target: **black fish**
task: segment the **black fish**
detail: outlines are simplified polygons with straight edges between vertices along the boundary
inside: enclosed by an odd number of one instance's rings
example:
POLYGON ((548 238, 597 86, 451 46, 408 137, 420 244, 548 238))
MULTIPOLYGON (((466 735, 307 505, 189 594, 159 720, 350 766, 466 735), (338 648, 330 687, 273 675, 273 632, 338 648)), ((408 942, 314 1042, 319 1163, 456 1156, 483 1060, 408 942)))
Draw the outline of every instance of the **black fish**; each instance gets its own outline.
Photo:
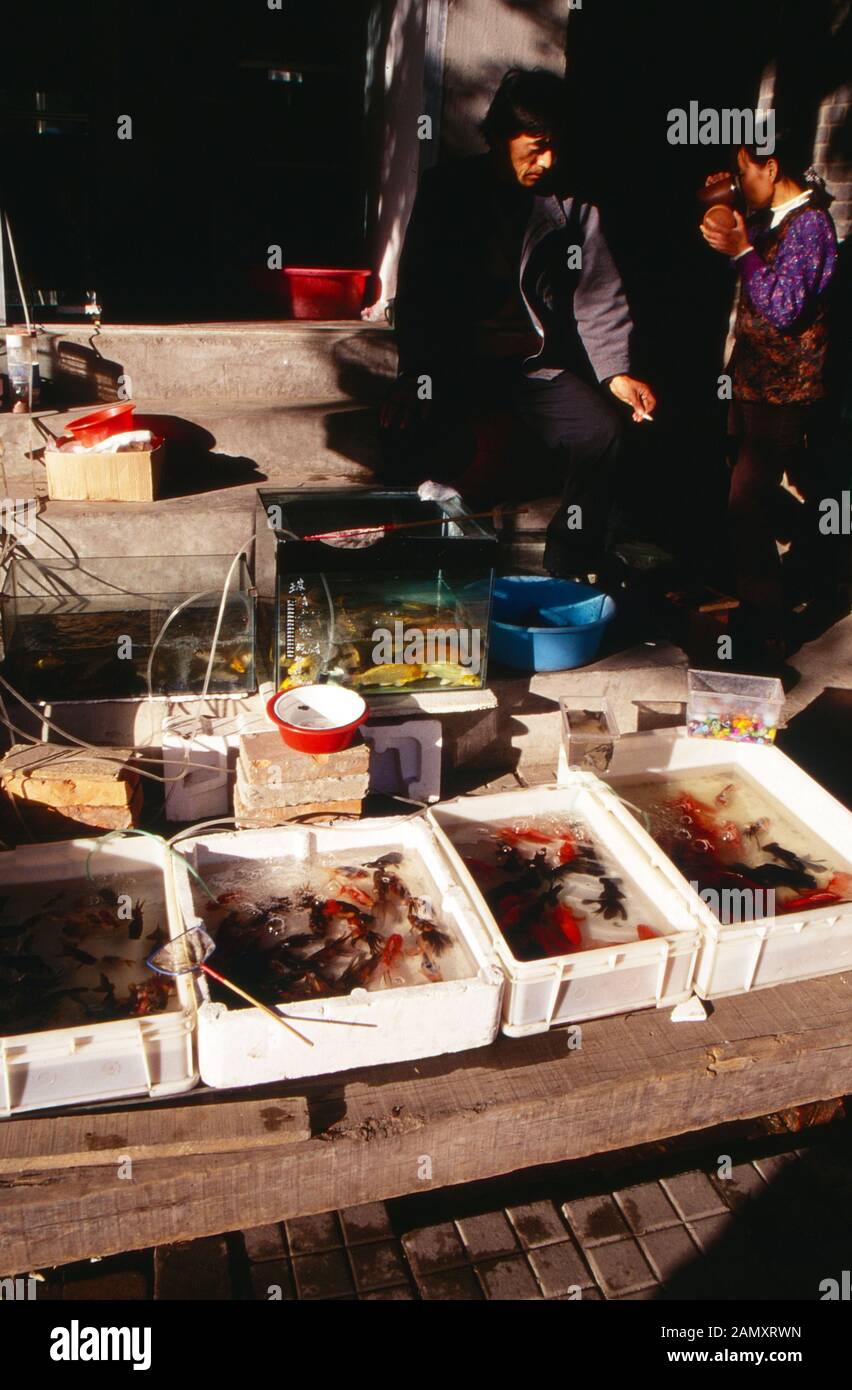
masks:
POLYGON ((623 904, 626 896, 618 886, 618 881, 605 876, 601 879, 602 889, 599 899, 586 899, 582 900, 585 906, 595 904, 595 912, 602 913, 606 921, 616 916, 625 921, 627 914, 623 904))
POLYGON ((813 875, 801 870, 775 864, 763 864, 756 866, 750 866, 739 863, 732 863, 728 867, 750 879, 764 889, 782 887, 797 889, 809 889, 817 887, 817 882, 813 875))
POLYGON ((401 863, 404 855, 400 852, 389 852, 369 862, 364 867, 371 868, 377 868, 389 865, 397 865, 401 863))
POLYGON ((769 853, 772 857, 781 861, 790 868, 801 872, 810 869, 821 871, 828 871, 825 863, 813 860, 806 856, 800 856, 784 848, 774 841, 763 846, 764 851, 769 853))
POLYGON ((606 876, 606 868, 590 848, 583 849, 571 860, 553 870, 553 877, 558 880, 572 873, 586 874, 600 879, 606 876))

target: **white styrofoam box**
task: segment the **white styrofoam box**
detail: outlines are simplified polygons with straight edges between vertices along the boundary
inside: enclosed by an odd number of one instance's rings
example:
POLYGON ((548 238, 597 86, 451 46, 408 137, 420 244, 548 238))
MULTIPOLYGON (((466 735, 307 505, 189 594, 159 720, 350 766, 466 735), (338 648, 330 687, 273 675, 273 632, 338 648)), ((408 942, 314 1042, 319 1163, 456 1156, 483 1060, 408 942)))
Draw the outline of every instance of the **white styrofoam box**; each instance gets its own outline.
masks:
POLYGON ((439 720, 412 719, 390 723, 369 721, 362 729, 363 738, 370 744, 370 791, 408 798, 425 803, 437 800, 440 796, 442 744, 442 726, 439 720))
MULTIPOLYGON (((640 835, 654 864, 686 898, 701 927, 703 940, 694 988, 702 998, 714 998, 852 969, 852 902, 785 914, 760 920, 723 925, 655 842, 640 826, 640 835)), ((623 736, 619 741, 606 779, 617 793, 630 800, 630 784, 673 773, 704 772, 729 766, 783 804, 786 810, 830 847, 837 858, 836 869, 852 871, 852 814, 777 747, 688 737, 685 729, 671 729, 623 736)), ((625 805, 619 814, 639 825, 625 805)))
POLYGON ((564 786, 547 785, 494 794, 463 796, 431 808, 426 815, 444 832, 459 881, 473 899, 507 979, 503 1015, 503 1032, 513 1036, 542 1032, 557 1024, 567 1024, 649 1007, 668 1007, 690 997, 699 944, 699 930, 681 894, 673 894, 665 878, 652 865, 649 856, 630 826, 615 813, 620 804, 605 785, 589 772, 568 771, 564 786), (617 860, 624 876, 643 892, 675 930, 669 935, 529 962, 516 960, 475 881, 451 843, 454 826, 490 823, 555 814, 577 815, 617 860))
MULTIPOLYGON (((169 1010, 137 1019, 127 1019, 0 1037, 0 1118, 36 1109, 97 1102, 140 1094, 160 1098, 188 1091, 199 1081, 194 1045, 195 1001, 191 985, 181 979, 169 1010)), ((0 894, 14 899, 15 889, 37 887, 49 898, 50 889, 85 877, 87 856, 99 845, 96 839, 77 840, 24 846, 0 856, 0 894)), ((101 844, 91 862, 93 878, 150 871, 162 878, 164 899, 163 918, 173 919, 170 877, 164 872, 168 851, 151 839, 114 839, 101 844)))
POLYGON ((190 822, 226 815, 230 809, 229 751, 233 750, 235 758, 240 734, 227 735, 200 731, 191 738, 180 729, 184 721, 165 719, 162 726, 163 776, 168 779, 165 784, 165 815, 168 822, 190 822))
MULTIPOLYGON (((268 830, 246 830, 187 838, 180 843, 180 852, 202 877, 233 862, 289 858, 308 866, 324 855, 346 852, 365 860, 397 848, 418 857, 435 886, 431 898, 450 934, 461 938, 475 965, 469 978, 378 990, 355 989, 349 995, 277 1006, 280 1014, 303 1020, 297 1027, 314 1042, 312 1048, 291 1036, 256 1008, 231 1009, 210 1000, 204 976, 199 978, 198 1048, 201 1078, 214 1088, 259 1084, 465 1050, 492 1042, 499 1026, 503 978, 471 904, 454 879, 438 837, 421 816, 353 822, 330 827, 284 826, 268 830), (322 1017, 375 1023, 375 1028, 354 1028, 308 1022, 322 1017)), ((175 932, 202 924, 195 909, 190 874, 175 858, 175 932)))

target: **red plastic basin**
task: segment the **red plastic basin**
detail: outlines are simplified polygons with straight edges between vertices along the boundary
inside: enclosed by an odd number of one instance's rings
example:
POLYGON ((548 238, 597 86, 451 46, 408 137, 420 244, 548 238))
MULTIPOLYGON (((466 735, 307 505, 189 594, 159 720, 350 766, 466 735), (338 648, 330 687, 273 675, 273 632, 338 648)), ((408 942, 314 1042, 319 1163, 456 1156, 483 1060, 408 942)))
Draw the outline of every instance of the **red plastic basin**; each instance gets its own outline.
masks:
POLYGON ((287 297, 292 315, 296 319, 322 320, 347 319, 358 319, 364 303, 367 283, 372 273, 368 270, 325 268, 303 268, 285 267, 282 272, 287 297))
POLYGON ((132 429, 135 403, 131 402, 119 402, 68 422, 65 428, 79 443, 89 446, 99 443, 109 437, 132 429))
POLYGON ((313 754, 338 752, 350 746, 359 727, 368 717, 369 709, 362 697, 355 691, 331 684, 300 686, 274 695, 267 703, 267 715, 278 728, 284 742, 295 750, 313 754))

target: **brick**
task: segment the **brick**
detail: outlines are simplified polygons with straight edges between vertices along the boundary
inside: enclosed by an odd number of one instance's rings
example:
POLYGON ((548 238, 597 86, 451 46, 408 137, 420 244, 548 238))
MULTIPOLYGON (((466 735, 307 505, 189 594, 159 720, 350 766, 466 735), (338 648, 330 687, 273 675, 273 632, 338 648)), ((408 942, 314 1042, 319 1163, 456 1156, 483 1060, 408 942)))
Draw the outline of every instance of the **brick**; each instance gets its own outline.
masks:
POLYGON ((393 1230, 386 1206, 382 1201, 345 1209, 339 1213, 345 1241, 350 1246, 392 1237, 393 1230))
POLYGON ((72 751, 59 749, 56 745, 15 745, 0 762, 0 783, 7 793, 25 803, 57 808, 98 807, 120 809, 129 806, 139 785, 139 774, 128 765, 134 758, 133 750, 125 748, 105 749, 115 760, 87 756, 74 757, 72 751))
POLYGON ((409 1262, 418 1276, 427 1276, 437 1271, 467 1264, 466 1250, 453 1223, 443 1223, 438 1225, 421 1229, 403 1236, 402 1241, 409 1262))
POLYGON ((403 1284, 368 1292, 361 1295, 361 1301, 374 1301, 378 1300, 397 1301, 416 1301, 417 1297, 410 1284, 403 1284))
POLYGON ((165 1300, 229 1300, 232 1296, 227 1242, 220 1238, 204 1238, 197 1240, 156 1248, 154 1254, 155 1298, 165 1300))
POLYGON ((292 1255, 321 1252, 341 1246, 342 1239, 335 1212, 329 1212, 288 1220, 285 1225, 292 1255))
POLYGON ((488 1299, 498 1301, 527 1301, 541 1299, 542 1294, 525 1257, 520 1254, 513 1257, 505 1257, 486 1264, 477 1264, 476 1271, 488 1299))
POLYGON ((244 735, 240 738, 239 757, 247 779, 253 785, 270 786, 270 767, 275 766, 277 770, 273 775, 283 782, 309 781, 319 776, 340 776, 369 772, 369 746, 362 742, 353 744, 348 748, 332 754, 315 755, 298 752, 284 743, 278 731, 244 735))
POLYGON ((589 1249, 588 1256, 592 1269, 607 1297, 614 1298, 646 1288, 655 1283, 653 1274, 636 1241, 632 1238, 600 1245, 589 1249))
POLYGON ((463 1268, 430 1275, 421 1281, 421 1294, 424 1299, 439 1301, 465 1301, 484 1300, 485 1296, 473 1270, 469 1268, 463 1268))
POLYGON ((237 782, 241 803, 252 812, 270 807, 293 806, 362 798, 367 794, 369 786, 369 776, 366 772, 339 777, 327 777, 268 786, 255 786, 246 782, 239 768, 237 782))
POLYGON ((556 1244, 548 1245, 529 1252, 528 1258, 545 1296, 551 1298, 565 1295, 572 1287, 587 1288, 594 1282, 578 1250, 570 1240, 556 1244))
POLYGON ((350 1256, 357 1288, 366 1291, 401 1283, 406 1277, 407 1271, 400 1249, 394 1241, 371 1243, 350 1248, 350 1256))
MULTIPOLYGON (((62 1283, 62 1297, 67 1300, 94 1301, 127 1301, 148 1300, 151 1292, 149 1274, 138 1258, 120 1256, 91 1264, 76 1265, 64 1272, 62 1283)), ((48 1296, 45 1284, 37 1283, 36 1301, 48 1296)))
POLYGON ((786 1153, 782 1153, 759 1158, 754 1160, 755 1166, 766 1183, 772 1183, 780 1178, 794 1156, 786 1153))
POLYGON ((477 1261, 499 1255, 517 1251, 518 1244, 511 1226, 502 1211, 499 1211, 460 1220, 456 1223, 472 1260, 477 1261))
POLYGON ((251 1266, 250 1275, 254 1298, 259 1301, 291 1301, 296 1299, 296 1288, 291 1262, 284 1260, 274 1260, 251 1266))
POLYGON ((697 1169, 671 1178, 662 1179, 661 1184, 679 1214, 687 1221, 691 1221, 724 1212, 727 1208, 718 1195, 706 1175, 697 1169))
POLYGON ((755 1197, 763 1197, 766 1193, 766 1184, 758 1172, 750 1163, 737 1165, 732 1168, 730 1178, 715 1177, 714 1185, 722 1197, 730 1207, 736 1210, 749 1203, 755 1197))
POLYGON ((10 795, 15 796, 28 803, 33 802, 47 806, 62 808, 69 806, 112 807, 128 807, 138 783, 138 775, 123 781, 80 777, 60 779, 50 779, 22 774, 13 774, 2 778, 3 789, 10 795))
POLYGON ((90 828, 107 830, 134 828, 138 823, 142 811, 143 795, 141 787, 137 787, 128 806, 64 805, 60 807, 48 806, 33 800, 13 799, 20 810, 25 823, 34 834, 46 837, 56 837, 90 828))
POLYGON ((642 1250, 659 1279, 665 1282, 679 1269, 700 1259, 700 1253, 684 1226, 677 1226, 668 1229, 651 1232, 644 1236, 640 1242, 642 1250))
POLYGON ((523 1248, 535 1248, 554 1242, 565 1241, 568 1232, 552 1202, 541 1201, 535 1203, 508 1209, 507 1213, 523 1248))
POLYGON ((300 1299, 325 1299, 354 1293, 351 1273, 345 1252, 341 1248, 320 1253, 297 1256, 293 1261, 293 1268, 300 1299))
POLYGON ((729 1210, 724 1214, 720 1214, 689 1222, 687 1228, 705 1255, 711 1251, 716 1244, 729 1235, 734 1225, 734 1216, 729 1210))
POLYGON ((628 1234, 628 1228, 622 1215, 611 1196, 590 1197, 567 1202, 563 1206, 563 1211, 584 1246, 592 1246, 615 1240, 621 1239, 628 1234))
POLYGON ((252 1262, 259 1262, 279 1259, 287 1253, 283 1230, 279 1224, 254 1227, 242 1232, 248 1259, 252 1262))
POLYGON ((616 1192, 614 1196, 633 1234, 641 1235, 647 1232, 679 1224, 679 1218, 664 1192, 657 1182, 633 1186, 616 1192))
POLYGON ((313 803, 289 807, 269 808, 253 811, 242 805, 239 788, 235 786, 234 797, 234 816, 238 828, 261 828, 278 826, 299 817, 312 814, 339 815, 350 815, 357 816, 361 814, 362 803, 360 799, 322 803, 313 803))

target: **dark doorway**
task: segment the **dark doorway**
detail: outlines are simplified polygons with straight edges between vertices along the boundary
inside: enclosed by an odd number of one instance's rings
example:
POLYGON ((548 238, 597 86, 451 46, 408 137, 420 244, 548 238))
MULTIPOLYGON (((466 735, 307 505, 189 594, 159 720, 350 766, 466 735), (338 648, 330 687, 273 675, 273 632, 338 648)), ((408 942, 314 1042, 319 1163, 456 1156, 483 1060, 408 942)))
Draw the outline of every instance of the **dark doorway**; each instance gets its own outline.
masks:
POLYGON ((267 270, 269 247, 280 246, 284 264, 357 265, 363 257, 365 178, 363 125, 367 0, 285 0, 212 7, 198 0, 150 0, 145 6, 117 6, 109 0, 50 1, 16 11, 14 43, 5 44, 0 92, 0 124, 4 153, 0 203, 9 209, 26 283, 80 300, 84 290, 93 288, 112 322, 281 316, 267 270), (119 120, 130 116, 132 139, 119 139, 119 120))

